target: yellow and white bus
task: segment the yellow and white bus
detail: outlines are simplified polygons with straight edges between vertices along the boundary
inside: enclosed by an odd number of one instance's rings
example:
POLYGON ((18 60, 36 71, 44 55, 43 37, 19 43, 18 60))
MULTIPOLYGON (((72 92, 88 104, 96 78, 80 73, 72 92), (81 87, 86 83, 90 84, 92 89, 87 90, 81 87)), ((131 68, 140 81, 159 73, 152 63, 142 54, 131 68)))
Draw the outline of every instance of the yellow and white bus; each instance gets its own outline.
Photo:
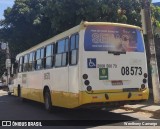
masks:
POLYGON ((18 71, 16 79, 14 79, 14 95, 24 98, 44 103, 47 110, 50 110, 54 106, 69 108, 74 108, 84 106, 94 106, 96 105, 101 106, 101 104, 107 107, 107 105, 112 103, 119 104, 148 100, 149 92, 147 80, 148 78, 146 56, 144 42, 141 28, 134 26, 125 24, 102 22, 82 22, 81 24, 35 46, 17 55, 16 59, 18 63, 18 71))

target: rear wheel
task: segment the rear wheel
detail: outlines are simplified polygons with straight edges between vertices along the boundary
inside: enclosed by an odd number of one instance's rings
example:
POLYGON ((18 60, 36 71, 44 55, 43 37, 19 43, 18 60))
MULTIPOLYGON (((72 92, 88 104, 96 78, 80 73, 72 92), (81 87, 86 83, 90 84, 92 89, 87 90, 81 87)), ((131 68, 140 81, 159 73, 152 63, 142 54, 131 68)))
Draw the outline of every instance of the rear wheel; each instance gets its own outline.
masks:
POLYGON ((45 109, 49 112, 51 112, 52 109, 52 105, 50 91, 48 90, 46 90, 44 94, 44 99, 45 109))

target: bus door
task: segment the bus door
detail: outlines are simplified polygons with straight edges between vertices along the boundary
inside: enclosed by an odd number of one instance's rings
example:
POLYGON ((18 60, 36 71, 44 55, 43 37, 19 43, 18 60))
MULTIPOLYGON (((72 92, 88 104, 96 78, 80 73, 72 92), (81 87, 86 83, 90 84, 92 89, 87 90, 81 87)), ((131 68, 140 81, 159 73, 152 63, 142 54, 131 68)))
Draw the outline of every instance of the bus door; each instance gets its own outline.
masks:
MULTIPOLYGON (((79 90, 78 89, 78 83, 79 81, 78 80, 79 74, 78 70, 79 72, 78 62, 79 64, 78 60, 79 44, 79 34, 77 33, 75 34, 73 34, 70 39, 70 43, 69 47, 70 45, 69 54, 69 92, 71 93, 70 96, 70 100, 74 100, 71 102, 75 102, 74 103, 76 106, 78 103, 78 96, 74 95, 77 94, 78 94, 79 90)), ((72 104, 73 104, 73 103, 69 103, 72 104)))
MULTIPOLYGON (((69 79, 68 74, 69 76, 68 67, 69 69, 68 62, 68 47, 69 39, 67 38, 60 40, 56 43, 56 49, 55 64, 55 68, 53 72, 54 77, 53 75, 53 80, 54 82, 53 83, 55 90, 59 92, 58 94, 57 92, 57 96, 59 96, 57 100, 55 100, 53 101, 57 104, 55 105, 62 105, 62 107, 65 103, 65 105, 68 104, 68 100, 66 99, 68 96, 68 81, 69 79)), ((53 98, 54 100, 54 97, 53 98)))

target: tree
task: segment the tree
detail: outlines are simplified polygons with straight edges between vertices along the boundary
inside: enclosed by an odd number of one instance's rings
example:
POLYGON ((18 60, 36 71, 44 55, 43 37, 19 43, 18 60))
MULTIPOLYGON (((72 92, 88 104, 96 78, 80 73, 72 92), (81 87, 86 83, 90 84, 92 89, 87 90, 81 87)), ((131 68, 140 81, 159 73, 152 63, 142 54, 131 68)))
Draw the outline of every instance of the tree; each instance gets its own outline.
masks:
POLYGON ((118 22, 132 24, 141 26, 140 19, 140 5, 137 1, 129 0, 75 0, 77 1, 69 0, 35 0, 37 1, 29 0, 15 0, 15 5, 11 8, 7 8, 4 13, 5 19, 0 22, 1 29, 0 30, 0 39, 10 43, 12 53, 14 50, 14 55, 38 43, 51 37, 52 36, 57 34, 78 24, 83 20, 92 21, 99 21, 118 22))
POLYGON ((141 4, 135 0, 15 0, 15 3, 12 8, 8 8, 4 11, 4 15, 5 19, 0 21, 0 41, 8 42, 11 51, 11 55, 13 58, 17 54, 45 40, 57 34, 75 26, 79 24, 82 20, 91 21, 117 22, 124 23, 141 26, 140 17, 141 4))
POLYGON ((152 3, 151 8, 152 16, 152 20, 154 31, 155 36, 157 36, 157 34, 160 38, 160 34, 159 36, 155 31, 156 28, 160 28, 160 7, 158 6, 154 6, 152 3))
POLYGON ((47 3, 47 10, 46 8, 47 15, 50 19, 52 25, 52 29, 54 29, 56 34, 70 28, 78 24, 83 20, 92 21, 97 21, 114 22, 127 23, 129 24, 141 26, 140 15, 141 8, 141 4, 135 0, 93 0, 74 0, 76 1, 70 0, 49 0, 47 3))
POLYGON ((14 55, 20 52, 26 50, 24 49, 29 48, 34 45, 51 36, 50 22, 46 16, 45 18, 44 12, 44 8, 46 5, 46 1, 44 0, 35 0, 37 1, 29 0, 16 0, 14 5, 12 8, 8 8, 4 13, 5 19, 1 21, 1 24, 2 28, 0 29, 1 33, 0 38, 8 42, 9 42, 10 47, 12 52, 16 53, 12 55, 14 55))

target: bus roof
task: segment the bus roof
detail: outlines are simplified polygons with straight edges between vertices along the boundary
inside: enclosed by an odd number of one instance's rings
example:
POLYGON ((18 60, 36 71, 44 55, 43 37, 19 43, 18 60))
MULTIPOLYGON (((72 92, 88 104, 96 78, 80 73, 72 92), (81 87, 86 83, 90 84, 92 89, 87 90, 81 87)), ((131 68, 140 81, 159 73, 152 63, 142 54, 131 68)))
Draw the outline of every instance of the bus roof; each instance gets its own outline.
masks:
POLYGON ((141 28, 137 26, 126 24, 119 23, 107 22, 90 22, 84 21, 86 22, 81 23, 85 25, 83 26, 89 26, 98 25, 96 26, 101 25, 115 26, 125 27, 138 29, 141 30, 141 28))
POLYGON ((85 22, 81 22, 80 25, 78 25, 72 28, 57 35, 49 39, 38 44, 23 52, 18 54, 16 58, 20 58, 19 57, 29 53, 45 46, 49 44, 54 43, 57 41, 66 37, 80 31, 82 29, 83 29, 88 26, 96 26, 94 25, 98 26, 102 25, 117 26, 131 28, 137 29, 141 30, 141 28, 137 26, 126 24, 119 23, 107 22, 91 22, 83 21, 85 22))

